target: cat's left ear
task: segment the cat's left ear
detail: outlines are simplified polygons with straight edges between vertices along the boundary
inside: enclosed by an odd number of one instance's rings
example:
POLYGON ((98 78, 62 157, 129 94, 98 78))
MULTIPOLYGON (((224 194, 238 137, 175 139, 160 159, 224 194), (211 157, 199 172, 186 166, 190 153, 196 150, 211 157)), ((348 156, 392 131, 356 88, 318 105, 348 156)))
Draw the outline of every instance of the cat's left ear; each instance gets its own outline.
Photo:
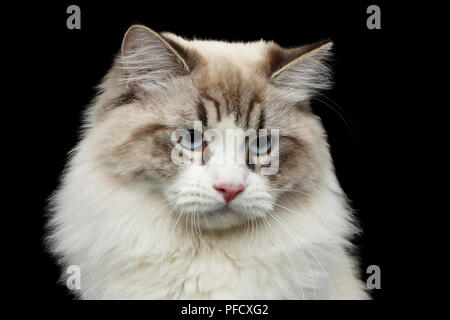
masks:
POLYGON ((288 49, 278 47, 270 52, 269 57, 270 81, 277 86, 284 87, 299 100, 306 100, 312 97, 317 91, 329 88, 331 84, 331 72, 327 64, 327 60, 331 57, 331 51, 333 43, 328 40, 312 44, 288 49))

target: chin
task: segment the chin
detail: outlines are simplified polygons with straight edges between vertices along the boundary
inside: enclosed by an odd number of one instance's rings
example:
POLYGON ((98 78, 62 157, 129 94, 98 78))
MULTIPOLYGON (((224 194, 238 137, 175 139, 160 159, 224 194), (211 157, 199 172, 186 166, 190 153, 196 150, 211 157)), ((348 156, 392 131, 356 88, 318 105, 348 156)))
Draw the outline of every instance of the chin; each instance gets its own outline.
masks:
POLYGON ((264 211, 260 210, 244 211, 237 208, 232 208, 232 206, 220 206, 213 209, 200 210, 193 208, 184 208, 175 213, 177 219, 182 216, 185 225, 190 225, 196 228, 200 228, 204 230, 215 230, 240 229, 247 225, 252 223, 252 221, 263 218, 265 215, 264 211))

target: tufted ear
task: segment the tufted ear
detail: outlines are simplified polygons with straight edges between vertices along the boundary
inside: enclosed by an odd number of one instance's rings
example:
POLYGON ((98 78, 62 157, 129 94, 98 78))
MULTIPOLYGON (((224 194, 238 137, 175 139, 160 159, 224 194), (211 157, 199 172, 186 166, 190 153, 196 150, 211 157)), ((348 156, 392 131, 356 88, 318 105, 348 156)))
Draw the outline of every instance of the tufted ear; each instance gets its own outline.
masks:
MULTIPOLYGON (((189 73, 190 69, 182 57, 183 53, 178 52, 169 42, 160 35, 149 28, 142 25, 133 25, 127 31, 123 39, 121 51, 120 63, 124 74, 124 79, 131 89, 138 91, 147 90, 159 85, 169 78, 189 73)), ((182 46, 178 46, 178 50, 182 50, 182 46)))
POLYGON ((329 88, 331 84, 331 72, 325 61, 331 56, 331 49, 334 44, 330 41, 324 41, 313 44, 287 49, 278 47, 269 52, 269 58, 270 80, 274 85, 286 88, 290 94, 295 95, 297 100, 309 100, 317 91, 329 88))

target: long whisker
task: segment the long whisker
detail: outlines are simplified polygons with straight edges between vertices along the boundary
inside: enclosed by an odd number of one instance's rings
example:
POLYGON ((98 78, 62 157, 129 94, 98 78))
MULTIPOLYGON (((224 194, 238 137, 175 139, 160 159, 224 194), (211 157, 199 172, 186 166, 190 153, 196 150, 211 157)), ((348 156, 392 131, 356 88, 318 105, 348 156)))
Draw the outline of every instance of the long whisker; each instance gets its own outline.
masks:
POLYGON ((278 235, 270 224, 265 217, 263 217, 263 221, 265 221, 272 231, 273 233, 280 243, 285 255, 287 258, 290 264, 292 269, 294 272, 296 277, 297 283, 300 288, 303 300, 304 298, 305 300, 305 295, 303 287, 301 284, 299 276, 297 270, 290 257, 282 241, 279 237, 278 235))
POLYGON ((200 218, 197 214, 197 203, 194 207, 194 213, 193 211, 194 217, 194 224, 196 233, 198 237, 199 247, 200 248, 203 241, 203 239, 200 224, 199 220, 200 218))
MULTIPOLYGON (((330 277, 328 272, 320 261, 316 256, 314 252, 311 247, 310 247, 303 241, 302 240, 303 243, 310 252, 312 256, 316 261, 325 274, 327 278, 327 279, 336 293, 337 292, 336 288, 333 282, 330 277)), ((275 205, 281 208, 298 215, 299 214, 294 211, 293 211, 290 209, 278 204, 279 203, 273 202, 273 205, 275 205)), ((300 235, 296 235, 301 238, 300 235)))
MULTIPOLYGON (((345 267, 348 272, 352 274, 353 270, 349 262, 349 258, 348 257, 341 246, 338 242, 334 237, 334 236, 330 234, 329 238, 332 242, 333 245, 337 250, 345 262, 345 267)), ((302 215, 302 218, 306 218, 310 220, 312 220, 312 218, 310 216, 306 215, 302 215)), ((299 213, 291 210, 287 210, 287 208, 283 208, 290 212, 294 214, 299 215, 299 213)))
POLYGON ((161 268, 161 271, 163 275, 165 274, 164 269, 165 265, 165 261, 167 253, 166 251, 168 248, 170 244, 171 237, 174 232, 177 225, 180 220, 182 213, 180 212, 172 230, 169 235, 166 245, 163 252, 163 256, 161 268))
POLYGON ((314 296, 314 300, 317 300, 317 295, 316 291, 315 278, 312 272, 311 266, 309 260, 306 255, 304 251, 298 244, 295 237, 294 237, 284 223, 273 214, 269 211, 267 211, 268 214, 284 228, 284 229, 294 242, 297 247, 301 252, 304 258, 307 265, 310 276, 312 280, 314 296))
POLYGON ((357 138, 357 137, 354 131, 354 126, 351 122, 350 118, 340 106, 335 102, 331 99, 319 93, 316 94, 326 99, 331 102, 335 106, 331 106, 330 104, 323 100, 317 97, 312 97, 312 100, 315 100, 323 104, 329 108, 337 114, 339 118, 343 121, 346 127, 350 133, 353 139, 356 146, 358 145, 357 138))

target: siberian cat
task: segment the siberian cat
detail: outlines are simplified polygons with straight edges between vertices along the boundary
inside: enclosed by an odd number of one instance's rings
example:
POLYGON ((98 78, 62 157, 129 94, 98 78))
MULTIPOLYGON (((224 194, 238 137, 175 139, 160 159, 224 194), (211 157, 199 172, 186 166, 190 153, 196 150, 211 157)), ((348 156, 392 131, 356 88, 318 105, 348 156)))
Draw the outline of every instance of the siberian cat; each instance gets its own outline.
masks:
POLYGON ((326 60, 330 55, 331 41, 285 49, 273 42, 230 43, 218 41, 187 40, 170 33, 159 33, 140 25, 133 25, 124 35, 121 52, 101 84, 99 94, 85 115, 81 140, 73 151, 60 186, 51 199, 48 241, 50 249, 64 269, 71 265, 79 265, 81 272, 81 289, 73 291, 79 298, 88 299, 365 299, 369 297, 358 275, 356 258, 351 254, 350 238, 358 231, 343 193, 336 179, 323 125, 309 107, 309 99, 320 90, 330 86, 330 78, 326 60), (231 139, 225 133, 231 130, 238 133, 237 151, 229 147, 231 139), (209 128, 222 138, 206 137, 209 128), (257 133, 252 136, 243 136, 242 132, 252 129, 257 133), (264 167, 274 170, 263 173, 264 167))

